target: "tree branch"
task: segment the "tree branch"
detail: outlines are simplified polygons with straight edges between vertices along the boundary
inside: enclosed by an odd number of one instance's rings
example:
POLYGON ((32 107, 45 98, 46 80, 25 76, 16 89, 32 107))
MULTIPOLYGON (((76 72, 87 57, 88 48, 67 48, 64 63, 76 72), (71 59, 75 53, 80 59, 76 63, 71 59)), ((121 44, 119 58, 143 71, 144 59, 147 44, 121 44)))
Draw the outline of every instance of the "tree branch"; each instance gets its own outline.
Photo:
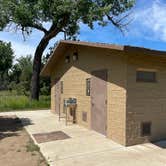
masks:
POLYGON ((45 34, 48 33, 47 29, 46 29, 41 25, 35 24, 31 24, 33 25, 29 25, 30 27, 35 28, 39 30, 44 32, 45 34))
POLYGON ((56 24, 53 23, 48 32, 47 33, 46 38, 50 39, 49 40, 57 35, 60 31, 59 27, 58 29, 56 25, 56 24))
POLYGON ((123 32, 122 27, 122 26, 119 21, 115 21, 113 18, 113 16, 111 16, 107 15, 108 20, 112 22, 111 23, 115 26, 122 32, 123 32))
POLYGON ((48 31, 47 36, 48 39, 50 39, 54 37, 60 32, 62 32, 62 30, 66 25, 68 21, 69 17, 69 15, 67 14, 65 14, 61 17, 64 18, 60 21, 59 25, 60 25, 58 28, 57 24, 53 23, 52 24, 52 25, 48 31))
POLYGON ((34 23, 27 23, 23 25, 20 24, 21 28, 22 26, 21 30, 24 31, 24 28, 28 27, 33 28, 34 28, 41 31, 45 33, 45 34, 48 33, 48 30, 46 29, 41 25, 34 23))
POLYGON ((122 21, 126 19, 131 13, 129 13, 123 16, 123 17, 116 20, 112 17, 114 16, 107 15, 108 20, 112 22, 111 23, 115 26, 123 33, 124 33, 124 29, 122 28, 125 28, 130 22, 129 20, 127 23, 123 22, 122 24, 122 21))

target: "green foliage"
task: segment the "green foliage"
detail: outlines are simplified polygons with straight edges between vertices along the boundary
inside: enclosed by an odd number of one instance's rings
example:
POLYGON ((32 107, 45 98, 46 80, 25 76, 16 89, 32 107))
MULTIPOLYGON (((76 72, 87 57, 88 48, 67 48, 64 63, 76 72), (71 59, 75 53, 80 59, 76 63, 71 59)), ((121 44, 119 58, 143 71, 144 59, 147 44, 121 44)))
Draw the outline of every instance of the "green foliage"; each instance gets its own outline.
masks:
POLYGON ((1 76, 5 73, 7 73, 10 68, 11 68, 13 60, 14 56, 13 58, 13 51, 11 47, 11 43, 8 43, 0 41, 0 72, 1 76))
POLYGON ((13 55, 13 51, 11 47, 11 43, 7 43, 0 41, 0 72, 4 72, 10 70, 8 69, 12 66, 13 58, 14 58, 13 55))
POLYGON ((15 64, 14 64, 9 72, 10 81, 14 83, 15 81, 16 84, 20 82, 20 78, 21 72, 22 72, 20 67, 18 63, 17 63, 15 64))
POLYGON ((68 36, 74 36, 79 29, 79 23, 82 22, 86 24, 91 28, 93 28, 93 24, 96 20, 101 25, 105 26, 110 20, 104 18, 108 16, 113 19, 113 18, 118 16, 127 11, 134 5, 135 1, 133 0, 76 0, 32 0, 18 0, 20 1, 14 0, 0 0, 0 23, 1 21, 0 27, 3 29, 8 23, 13 22, 19 27, 20 27, 23 32, 31 33, 32 28, 35 28, 46 33, 52 32, 56 29, 59 29, 59 32, 63 32, 65 31, 68 36), (43 23, 48 22, 52 23, 50 30, 45 29, 43 23))
MULTIPOLYGON (((3 89, 16 90, 17 94, 17 95, 21 95, 30 96, 30 84, 32 73, 32 65, 33 67, 32 56, 30 55, 28 55, 24 57, 23 56, 17 59, 16 62, 18 62, 14 64, 9 71, 7 77, 5 74, 2 83, 3 84, 7 86, 3 88, 1 84, 1 89, 3 89)), ((40 81, 41 95, 49 95, 50 93, 50 79, 48 78, 42 78, 40 81)), ((44 58, 43 62, 46 63, 46 61, 44 58)))
POLYGON ((3 89, 4 89, 8 86, 5 85, 7 85, 9 81, 8 76, 8 72, 12 65, 13 60, 14 56, 13 55, 13 51, 11 47, 11 43, 8 43, 0 41, 0 90, 3 89))
POLYGON ((19 57, 21 58, 17 59, 17 63, 12 67, 10 73, 9 72, 10 78, 10 80, 11 82, 8 87, 9 89, 13 89, 17 90, 18 94, 21 95, 29 96, 30 86, 30 82, 32 74, 32 59, 31 55, 27 55, 26 57, 19 57))
POLYGON ((40 152, 40 147, 34 144, 34 142, 30 139, 27 145, 26 144, 26 148, 27 152, 40 152))
POLYGON ((30 55, 25 56, 27 57, 21 57, 18 59, 17 60, 18 64, 17 62, 19 69, 20 67, 21 72, 20 77, 20 81, 27 81, 31 79, 32 73, 32 65, 33 67, 32 56, 30 55))
POLYGON ((29 96, 28 92, 30 91, 30 82, 32 74, 32 59, 31 55, 27 55, 26 57, 22 57, 18 59, 17 58, 18 65, 21 71, 21 73, 19 78, 20 84, 19 82, 18 86, 22 91, 24 95, 29 96))
POLYGON ((28 87, 30 87, 29 82, 30 81, 23 81, 19 82, 21 83, 15 84, 13 88, 17 91, 17 95, 24 95, 28 97, 29 97, 30 94, 29 91, 30 88, 28 87))
POLYGON ((27 97, 23 95, 18 95, 16 91, 11 91, 13 92, 7 91, 0 91, 0 112, 6 111, 23 110, 33 110, 44 109, 48 109, 50 106, 50 96, 40 96, 39 101, 35 101, 31 100, 27 97))
POLYGON ((50 95, 50 86, 46 85, 45 81, 40 89, 40 94, 43 95, 50 95))
POLYGON ((1 10, 0 15, 0 30, 4 30, 2 29, 5 28, 6 24, 9 23, 10 19, 9 21, 9 15, 7 11, 7 8, 9 7, 4 7, 8 5, 8 3, 6 3, 6 5, 4 0, 0 0, 0 12, 1 10))

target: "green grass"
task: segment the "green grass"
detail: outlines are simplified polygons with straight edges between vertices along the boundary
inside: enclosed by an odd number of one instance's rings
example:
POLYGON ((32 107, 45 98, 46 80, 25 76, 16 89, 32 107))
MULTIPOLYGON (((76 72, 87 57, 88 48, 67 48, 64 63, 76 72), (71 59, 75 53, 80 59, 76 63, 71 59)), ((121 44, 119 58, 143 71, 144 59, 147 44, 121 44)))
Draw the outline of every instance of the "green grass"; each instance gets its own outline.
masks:
POLYGON ((16 92, 0 91, 0 112, 8 111, 23 110, 31 110, 44 109, 48 109, 50 106, 50 96, 40 96, 40 97, 39 101, 35 101, 29 100, 31 99, 27 97, 22 95, 17 95, 16 92))
POLYGON ((35 145, 33 141, 31 139, 26 146, 26 151, 29 152, 40 152, 40 150, 39 146, 35 145))

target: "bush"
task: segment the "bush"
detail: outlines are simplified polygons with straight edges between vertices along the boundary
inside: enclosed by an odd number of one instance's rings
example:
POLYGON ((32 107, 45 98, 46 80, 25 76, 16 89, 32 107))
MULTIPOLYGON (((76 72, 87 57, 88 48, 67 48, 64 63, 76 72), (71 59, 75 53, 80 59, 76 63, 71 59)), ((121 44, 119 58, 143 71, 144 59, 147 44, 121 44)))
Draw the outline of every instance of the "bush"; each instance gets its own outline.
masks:
MULTIPOLYGON (((23 81, 18 84, 16 84, 15 90, 16 90, 18 95, 24 95, 28 97, 29 95, 30 97, 30 93, 28 88, 27 87, 27 81, 23 81)), ((29 87, 29 84, 28 85, 29 87)))
POLYGON ((46 96, 50 95, 50 87, 45 85, 44 83, 43 87, 40 88, 40 94, 43 95, 48 95, 46 96))

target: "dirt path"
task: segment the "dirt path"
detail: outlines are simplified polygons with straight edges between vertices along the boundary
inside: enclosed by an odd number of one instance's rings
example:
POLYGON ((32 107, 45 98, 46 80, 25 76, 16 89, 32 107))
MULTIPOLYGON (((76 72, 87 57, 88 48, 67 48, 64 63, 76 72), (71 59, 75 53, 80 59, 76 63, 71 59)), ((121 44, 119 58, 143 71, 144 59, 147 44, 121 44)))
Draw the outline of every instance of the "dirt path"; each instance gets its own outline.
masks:
POLYGON ((7 116, 9 117, 4 116, 6 117, 0 117, 0 165, 3 166, 47 166, 47 165, 44 159, 40 153, 39 150, 39 148, 35 145, 33 143, 26 131, 23 128, 19 120, 15 117, 7 116))

